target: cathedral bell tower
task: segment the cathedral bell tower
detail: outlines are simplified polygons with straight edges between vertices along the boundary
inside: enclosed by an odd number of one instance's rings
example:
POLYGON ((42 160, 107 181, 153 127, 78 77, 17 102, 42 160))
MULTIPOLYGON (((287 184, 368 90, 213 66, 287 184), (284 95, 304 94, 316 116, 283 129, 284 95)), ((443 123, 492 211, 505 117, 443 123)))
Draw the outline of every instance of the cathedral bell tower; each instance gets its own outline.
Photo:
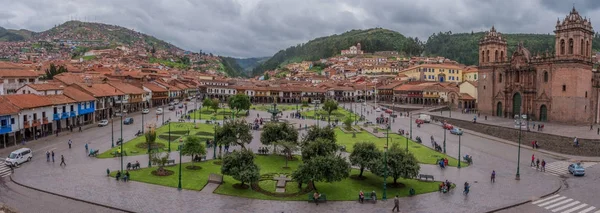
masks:
POLYGON ((563 21, 557 20, 555 31, 554 30, 556 39, 555 44, 555 53, 556 59, 567 59, 569 60, 574 59, 587 61, 591 61, 592 49, 592 42, 594 33, 590 19, 581 17, 574 7, 568 16, 567 15, 563 21))
POLYGON ((479 44, 479 66, 483 66, 492 65, 493 63, 506 62, 507 60, 507 41, 503 38, 501 33, 496 32, 495 28, 493 25, 491 29, 480 41, 479 44))

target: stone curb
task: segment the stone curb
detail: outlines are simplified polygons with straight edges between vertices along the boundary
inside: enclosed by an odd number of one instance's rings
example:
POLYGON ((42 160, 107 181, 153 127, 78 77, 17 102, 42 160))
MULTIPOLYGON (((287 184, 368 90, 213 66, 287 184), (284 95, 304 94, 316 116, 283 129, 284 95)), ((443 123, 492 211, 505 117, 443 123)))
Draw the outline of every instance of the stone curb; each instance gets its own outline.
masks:
POLYGON ((64 195, 59 194, 44 190, 36 188, 26 185, 20 183, 16 181, 11 177, 13 176, 9 176, 10 180, 16 184, 23 187, 42 192, 62 197, 73 200, 90 204, 100 206, 111 209, 124 212, 131 213, 135 213, 135 212, 128 210, 123 209, 102 204, 89 201, 76 198, 64 195))
MULTIPOLYGON (((518 146, 518 143, 513 142, 502 139, 500 139, 483 134, 478 132, 463 128, 463 132, 466 133, 473 135, 491 140, 509 145, 516 146, 514 147, 518 146)), ((537 151, 542 153, 556 157, 560 159, 561 160, 565 160, 572 159, 572 157, 582 157, 580 156, 576 156, 568 157, 561 154, 552 152, 542 149, 537 149, 535 150, 526 145, 521 144, 521 149, 525 149, 537 151)), ((595 160, 583 160, 586 162, 600 162, 600 158, 595 160)), ((442 126, 439 124, 435 123, 431 123, 431 124, 439 126, 442 126)), ((588 158, 590 157, 584 156, 582 156, 588 158)))
MULTIPOLYGON (((532 202, 532 200, 529 200, 525 201, 514 204, 500 208, 493 210, 485 212, 487 213, 491 213, 500 211, 508 209, 522 205, 527 203, 532 202)), ((543 198, 547 197, 558 192, 562 187, 562 183, 555 191, 551 192, 540 197, 540 199, 543 198)))

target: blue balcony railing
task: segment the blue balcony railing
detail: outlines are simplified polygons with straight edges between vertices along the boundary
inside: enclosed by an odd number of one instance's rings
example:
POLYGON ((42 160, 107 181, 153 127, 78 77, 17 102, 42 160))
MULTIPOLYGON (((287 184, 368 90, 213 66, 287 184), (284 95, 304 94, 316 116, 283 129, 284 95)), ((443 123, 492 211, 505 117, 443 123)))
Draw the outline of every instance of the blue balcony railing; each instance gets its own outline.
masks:
POLYGON ((70 113, 70 117, 76 117, 76 115, 75 111, 71 111, 70 113))
POLYGON ((12 125, 8 125, 6 126, 1 126, 0 129, 0 134, 4 134, 12 132, 12 125))
POLYGON ((63 112, 65 113, 62 113, 61 119, 65 119, 69 118, 69 113, 67 112, 63 112))
POLYGON ((61 118, 60 117, 60 113, 56 114, 53 114, 53 120, 60 120, 61 118))

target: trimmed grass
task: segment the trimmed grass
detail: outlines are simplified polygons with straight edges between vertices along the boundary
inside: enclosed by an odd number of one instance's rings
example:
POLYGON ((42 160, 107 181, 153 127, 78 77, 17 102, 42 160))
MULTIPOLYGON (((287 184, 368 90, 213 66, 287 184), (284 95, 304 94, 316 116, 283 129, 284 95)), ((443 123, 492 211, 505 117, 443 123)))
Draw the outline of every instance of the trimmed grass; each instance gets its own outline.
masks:
MULTIPOLYGON (((185 137, 185 133, 189 130, 191 135, 196 135, 202 138, 203 142, 207 139, 212 139, 214 132, 214 126, 209 124, 197 123, 199 129, 195 129, 193 123, 185 123, 173 122, 170 124, 171 128, 171 138, 174 140, 171 140, 171 150, 177 150, 179 143, 177 138, 185 137), (200 136, 196 134, 202 132, 200 136)), ((147 155, 147 148, 139 148, 135 145, 142 143, 145 143, 145 137, 146 136, 142 135, 124 143, 123 148, 127 153, 128 156, 143 155, 147 155)), ((165 125, 157 129, 157 137, 156 142, 163 144, 166 149, 168 149, 168 137, 169 125, 165 125)), ((105 151, 98 155, 98 158, 111 158, 114 156, 111 154, 121 147, 115 144, 115 147, 109 150, 105 151)))
MULTIPOLYGON (((273 108, 273 105, 271 104, 263 104, 261 105, 252 105, 250 108, 250 109, 260 111, 267 111, 273 108)), ((290 105, 277 104, 277 109, 280 111, 295 111, 296 109, 296 104, 290 105)), ((299 107, 300 111, 303 111, 303 109, 307 109, 311 106, 303 107, 301 103, 299 104, 298 105, 298 109, 299 107)))
MULTIPOLYGON (((215 118, 215 112, 213 109, 203 108, 201 110, 197 110, 193 112, 190 116, 191 116, 191 119, 196 119, 211 120, 214 116, 215 118)), ((226 115, 229 119, 232 115, 231 109, 227 108, 221 108, 217 111, 216 120, 223 120, 226 115)), ((240 111, 236 117, 245 117, 246 111, 242 110, 243 111, 240 111)))
MULTIPOLYGON (((375 190, 380 200, 382 195, 383 178, 374 175, 367 171, 362 174, 367 177, 365 180, 357 180, 350 178, 345 179, 339 182, 330 183, 318 182, 316 184, 318 191, 327 195, 327 200, 356 200, 360 189, 367 193, 375 190)), ((182 188, 193 190, 200 190, 207 184, 209 173, 215 173, 220 174, 220 166, 214 164, 210 160, 194 164, 201 166, 202 170, 188 170, 184 168, 192 163, 183 163, 182 188)), ((307 200, 307 194, 304 194, 292 197, 275 197, 262 194, 251 189, 235 189, 232 184, 240 183, 229 176, 224 176, 224 183, 217 188, 213 193, 257 199, 276 200, 295 200, 302 201, 307 200)), ((178 184, 178 165, 165 168, 175 172, 173 175, 164 177, 155 176, 150 173, 158 167, 146 168, 138 170, 130 171, 131 180, 136 181, 172 187, 176 188, 178 184)), ((261 174, 274 173, 287 173, 291 174, 299 165, 302 161, 298 160, 288 162, 289 169, 282 169, 285 164, 284 156, 271 155, 266 156, 256 156, 255 163, 259 166, 261 174)), ((409 189, 414 188, 417 194, 429 193, 437 191, 439 182, 427 182, 410 179, 398 179, 398 182, 404 184, 406 187, 398 188, 387 188, 388 197, 392 197, 397 194, 402 197, 409 195, 409 189)), ((275 181, 262 181, 259 183, 264 190, 275 191, 275 181)), ((298 191, 297 184, 293 181, 286 184, 286 192, 290 193, 298 191)), ((357 175, 360 171, 353 169, 350 175, 357 175)), ((388 177, 388 186, 394 182, 388 177)), ((110 173, 113 178, 117 171, 110 173)), ((306 187, 305 183, 302 187, 306 187)))
MULTIPOLYGON (((408 140, 409 152, 413 153, 419 163, 428 164, 436 164, 437 159, 442 158, 440 157, 448 158, 448 162, 449 166, 456 167, 458 164, 458 160, 454 158, 444 154, 431 149, 421 144, 415 142, 411 140, 408 140)), ((369 133, 365 131, 357 132, 356 134, 356 138, 353 138, 351 133, 345 133, 337 127, 335 130, 338 145, 346 145, 346 151, 350 154, 353 150, 353 145, 358 142, 369 141, 374 142, 379 149, 383 151, 386 144, 386 138, 378 138, 369 133)), ((400 147, 406 149, 406 137, 401 136, 390 132, 390 147, 392 143, 399 143, 400 147)), ((464 160, 461 166, 469 166, 464 160)))
MULTIPOLYGON (((360 115, 354 114, 344 109, 344 108, 340 106, 337 110, 332 112, 331 116, 331 120, 333 121, 338 118, 339 122, 343 122, 344 121, 346 117, 351 117, 353 120, 355 115, 357 120, 358 118, 359 120, 360 115)), ((314 119, 315 115, 315 110, 310 110, 305 112, 301 112, 302 115, 308 118, 313 119, 314 119)), ((317 111, 318 115, 323 115, 327 120, 328 115, 327 111, 321 109, 317 111)))

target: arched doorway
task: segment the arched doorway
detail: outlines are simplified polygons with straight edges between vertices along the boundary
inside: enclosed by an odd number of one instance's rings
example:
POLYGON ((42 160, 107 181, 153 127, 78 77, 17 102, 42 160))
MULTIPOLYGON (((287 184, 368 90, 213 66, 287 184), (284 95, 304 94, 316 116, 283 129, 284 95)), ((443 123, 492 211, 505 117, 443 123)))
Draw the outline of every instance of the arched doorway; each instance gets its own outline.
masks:
POLYGON ((501 117, 502 117, 502 103, 500 102, 497 103, 496 112, 496 116, 501 117))
POLYGON ((540 109, 540 113, 539 117, 540 121, 547 121, 547 109, 546 105, 541 105, 540 109))
POLYGON ((520 113, 521 104, 522 102, 520 92, 519 94, 518 92, 513 95, 513 106, 512 113, 513 111, 513 116, 516 115, 520 115, 521 111, 520 113))
POLYGON ((439 74, 438 77, 439 82, 445 82, 445 76, 446 78, 445 74, 439 74))

